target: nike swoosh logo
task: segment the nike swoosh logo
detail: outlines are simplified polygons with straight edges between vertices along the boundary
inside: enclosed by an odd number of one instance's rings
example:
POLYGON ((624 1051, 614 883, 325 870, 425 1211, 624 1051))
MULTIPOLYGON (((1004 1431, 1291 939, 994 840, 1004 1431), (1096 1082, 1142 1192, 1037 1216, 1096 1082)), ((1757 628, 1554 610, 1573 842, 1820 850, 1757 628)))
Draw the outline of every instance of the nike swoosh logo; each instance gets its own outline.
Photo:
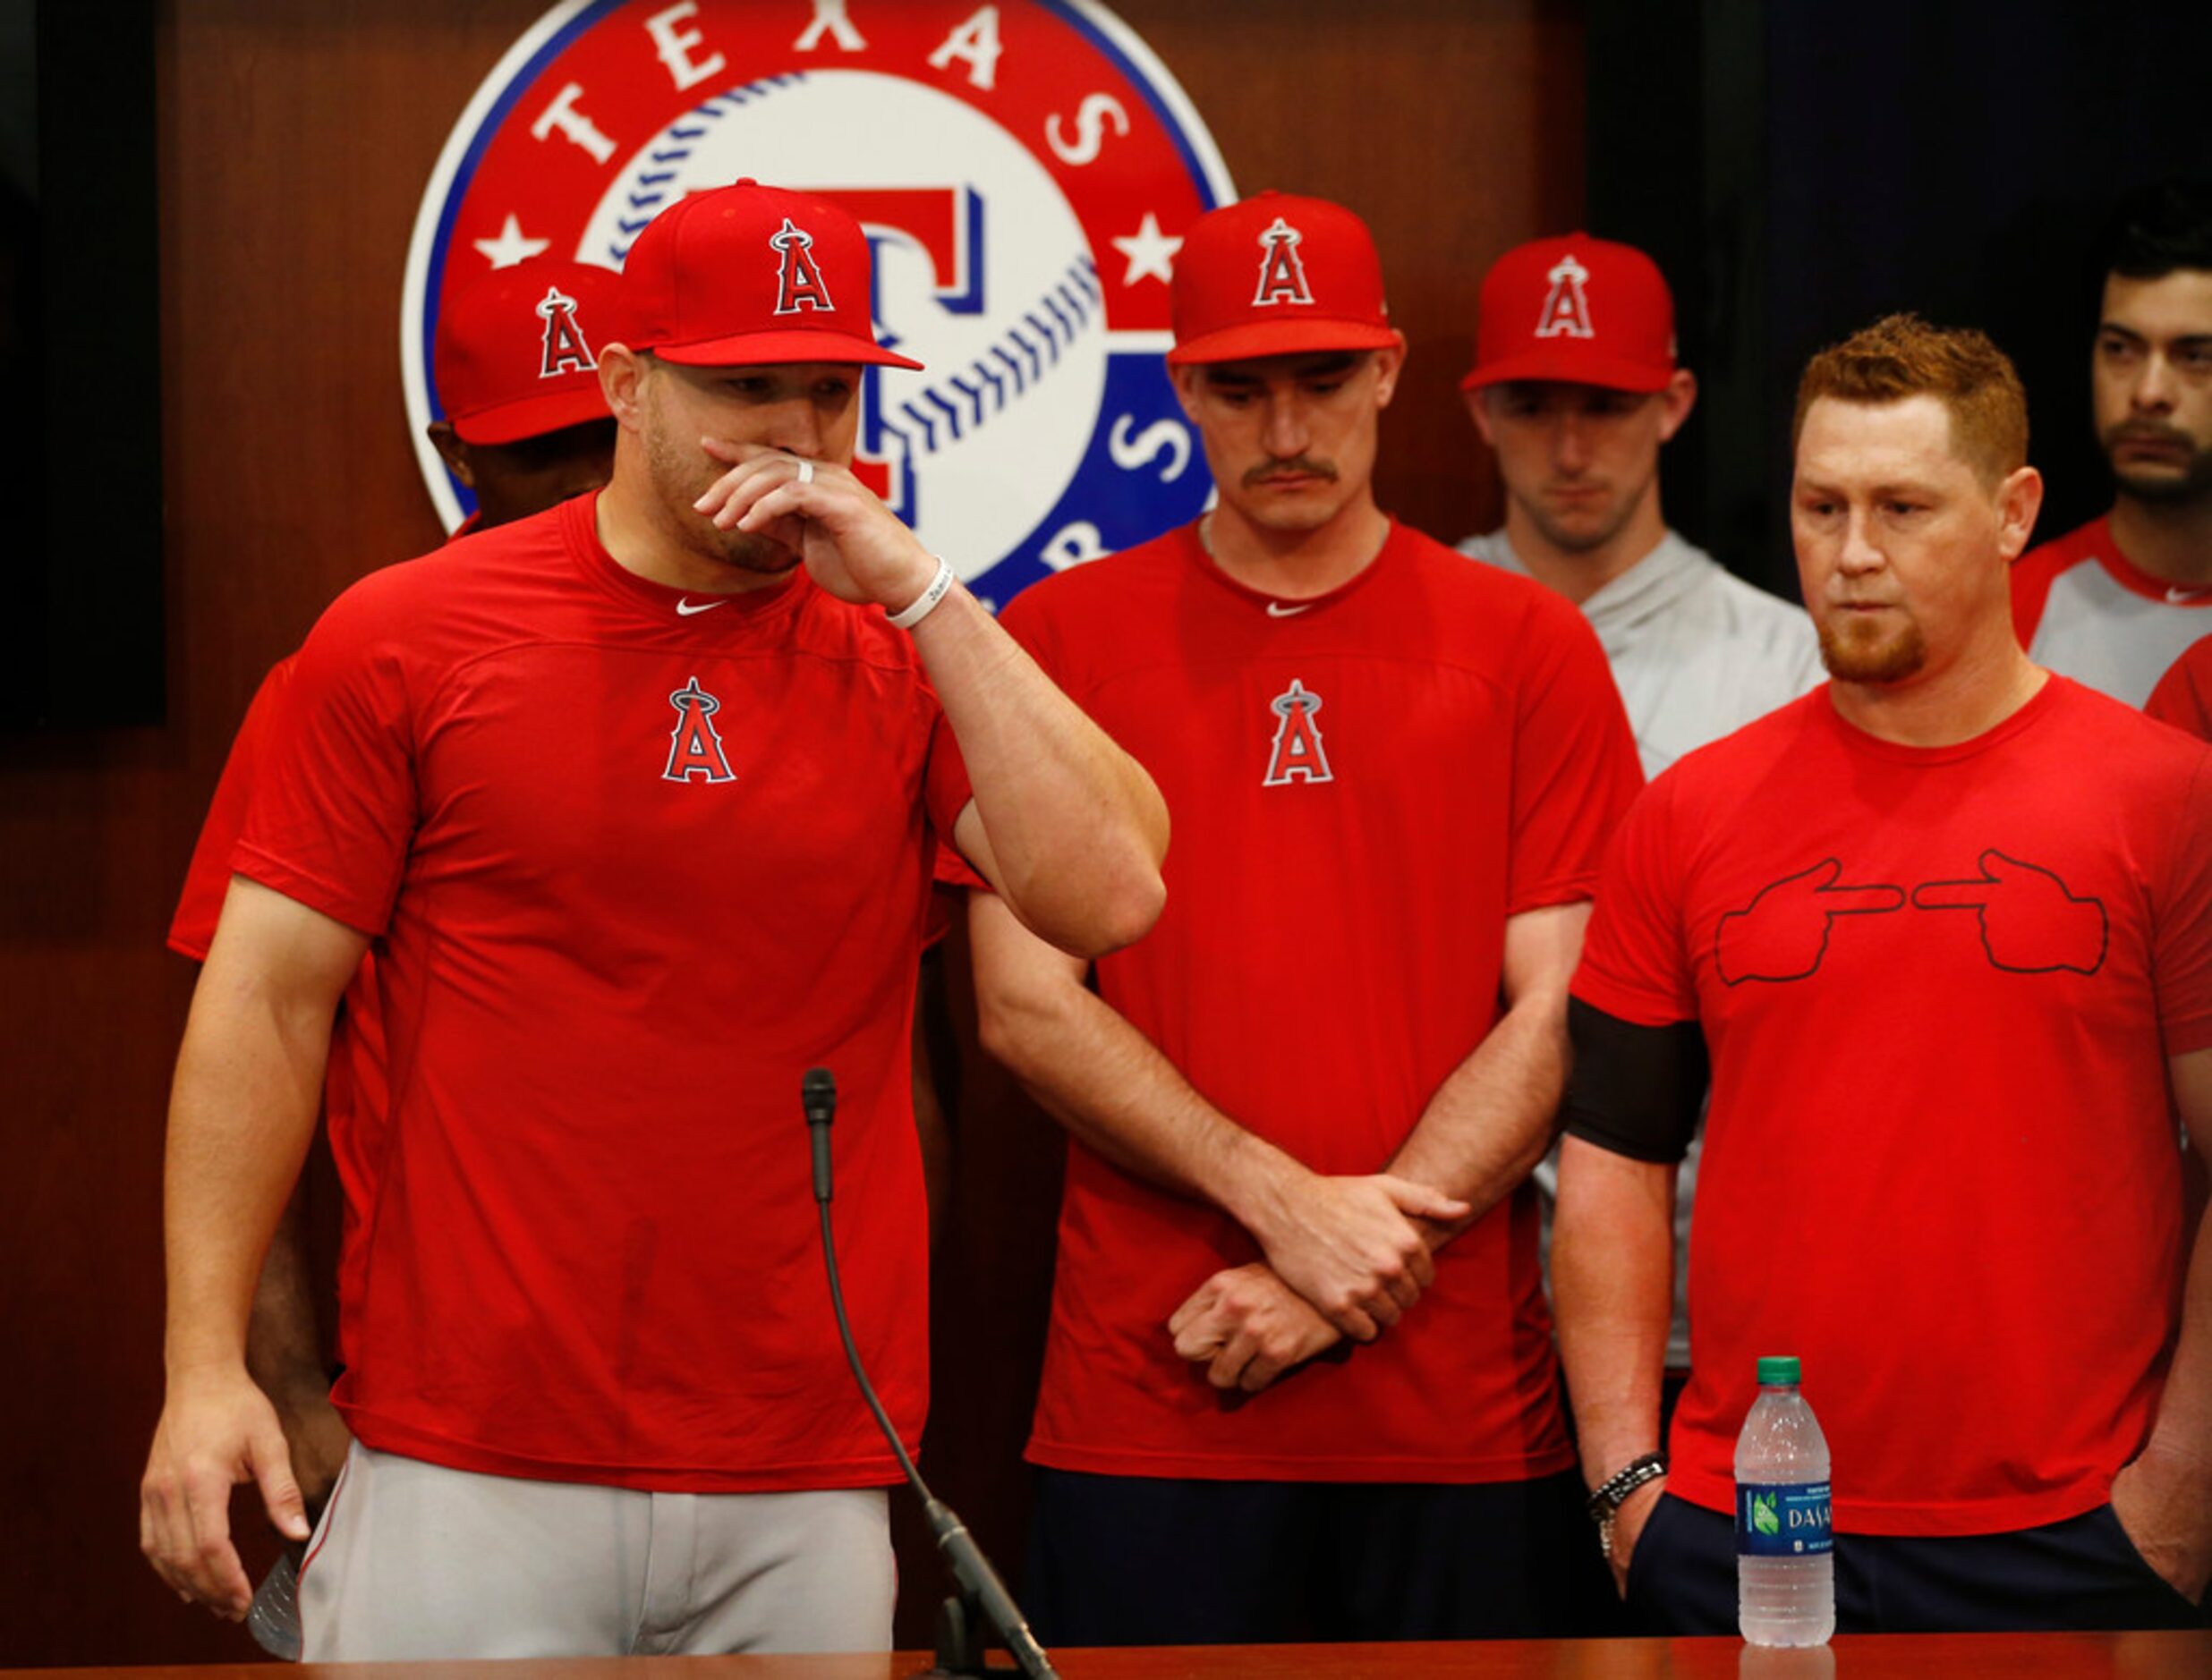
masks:
POLYGON ((1270 616, 1278 618, 1293 616, 1309 610, 1312 603, 1289 605, 1278 601, 1269 601, 1265 608, 1270 616))
POLYGON ((727 603, 727 599, 719 598, 702 603, 692 603, 686 598, 677 602, 676 609, 679 615, 688 616, 713 609, 727 603))
POLYGON ((2167 604, 2181 605, 2195 604, 2212 592, 2203 588, 2188 590, 2170 586, 2165 594, 2167 604))

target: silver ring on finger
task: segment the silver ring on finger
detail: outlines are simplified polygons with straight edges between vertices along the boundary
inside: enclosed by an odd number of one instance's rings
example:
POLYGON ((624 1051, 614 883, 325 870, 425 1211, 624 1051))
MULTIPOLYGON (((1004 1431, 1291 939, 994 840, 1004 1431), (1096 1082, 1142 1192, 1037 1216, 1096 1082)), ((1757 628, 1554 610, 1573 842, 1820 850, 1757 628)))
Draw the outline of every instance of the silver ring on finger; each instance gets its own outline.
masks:
POLYGON ((802 485, 810 484, 814 479, 814 464, 810 458, 799 457, 797 461, 797 471, 796 482, 802 485))

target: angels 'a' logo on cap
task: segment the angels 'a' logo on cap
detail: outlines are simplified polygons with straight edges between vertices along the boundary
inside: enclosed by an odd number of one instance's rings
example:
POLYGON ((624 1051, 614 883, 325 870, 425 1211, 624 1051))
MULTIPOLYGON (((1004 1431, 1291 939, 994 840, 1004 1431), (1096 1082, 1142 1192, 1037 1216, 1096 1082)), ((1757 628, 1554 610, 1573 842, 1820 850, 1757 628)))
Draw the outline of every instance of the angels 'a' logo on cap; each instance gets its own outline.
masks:
POLYGON ((835 310, 819 267, 812 255, 812 235, 796 226, 787 216, 769 242, 780 253, 775 315, 796 314, 805 310, 830 311, 835 310))
POLYGON ((1314 301, 1297 249, 1303 235, 1279 216, 1258 237, 1263 250, 1258 284, 1254 301, 1255 305, 1289 303, 1311 305, 1314 301))
POLYGON ((1534 335, 1538 337, 1570 336, 1583 338, 1594 337, 1584 284, 1590 276, 1587 269, 1570 253, 1546 273, 1550 284, 1534 335))
POLYGON ((577 300, 562 293, 557 286, 549 286, 545 297, 535 305, 535 312, 545 323, 540 378, 551 378, 570 372, 591 370, 596 368, 596 359, 576 318, 577 300))

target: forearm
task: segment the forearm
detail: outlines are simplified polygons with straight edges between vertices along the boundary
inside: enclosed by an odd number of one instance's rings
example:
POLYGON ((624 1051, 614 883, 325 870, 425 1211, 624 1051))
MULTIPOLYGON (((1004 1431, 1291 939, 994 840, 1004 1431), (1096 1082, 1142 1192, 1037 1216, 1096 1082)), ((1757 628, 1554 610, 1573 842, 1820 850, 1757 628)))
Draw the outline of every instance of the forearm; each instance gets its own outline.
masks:
POLYGON ((2145 1452, 2172 1465, 2205 1491, 2207 1506, 2212 1507, 2212 1213, 2199 1220, 2185 1284, 2179 1336, 2145 1452))
POLYGON ((1306 1170, 1282 1151, 1243 1128, 1205 1099, 1144 1034, 1083 985, 1072 984, 1049 990, 985 992, 979 1003, 983 1047, 1011 1070, 1036 1099, 1079 1140, 1114 1165, 1173 1193, 1217 1206, 1250 1229, 1279 1192, 1280 1180, 1306 1170))
POLYGON ((1553 1291, 1559 1340, 1587 1481, 1594 1487, 1633 1459, 1660 1447, 1661 1390, 1672 1295, 1672 1215, 1675 1168, 1612 1153, 1571 1135, 1563 1141, 1552 1251, 1553 1291))
POLYGON ((178 1065, 170 1111, 165 1190, 168 1295, 166 1358, 170 1371, 243 1362, 260 1263, 309 1144, 317 1114, 329 1029, 329 1013, 281 1007, 249 977, 219 974, 213 954, 195 999, 178 1065))
POLYGON ((1471 1215, 1452 1223, 1423 1222, 1432 1249, 1439 1249, 1511 1192, 1543 1158, 1552 1138, 1570 1056, 1562 991, 1532 995, 1519 1001, 1436 1090, 1415 1127, 1393 1157, 1388 1170, 1436 1187, 1472 1206, 1471 1215))
POLYGON ((964 590, 957 589, 914 630, 915 641, 962 751, 1002 894, 1027 926, 1064 950, 1091 956, 1131 942, 1149 929, 1165 899, 1158 869, 1169 839, 1166 808, 1149 776, 1058 689, 1029 657, 964 590))

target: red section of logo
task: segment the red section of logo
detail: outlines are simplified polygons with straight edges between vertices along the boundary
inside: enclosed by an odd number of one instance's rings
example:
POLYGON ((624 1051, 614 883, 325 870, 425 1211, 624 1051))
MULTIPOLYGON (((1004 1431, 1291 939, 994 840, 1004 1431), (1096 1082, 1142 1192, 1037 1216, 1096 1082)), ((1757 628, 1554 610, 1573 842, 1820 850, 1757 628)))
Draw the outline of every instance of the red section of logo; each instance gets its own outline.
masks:
MULTIPOLYGON (((445 284, 501 259, 476 254, 485 246, 516 261, 526 247, 578 255, 589 216, 641 149, 705 98, 731 89, 823 70, 867 71, 915 81, 975 107, 1027 148, 1052 177, 1082 225, 1103 274, 1124 265, 1112 240, 1178 234, 1206 208, 1170 128, 1150 113, 1147 95, 1076 21, 1040 4, 932 4, 926 0, 845 6, 842 31, 825 21, 830 9, 745 0, 699 0, 678 7, 642 0, 606 9, 523 84, 460 188, 443 254, 445 284)), ((1104 287, 1109 330, 1165 332, 1170 324, 1163 277, 1104 287)), ((895 207, 896 190, 883 192, 878 213, 924 242, 933 259, 952 255, 958 232, 895 207)), ((808 191, 811 182, 789 178, 774 184, 808 191)))

